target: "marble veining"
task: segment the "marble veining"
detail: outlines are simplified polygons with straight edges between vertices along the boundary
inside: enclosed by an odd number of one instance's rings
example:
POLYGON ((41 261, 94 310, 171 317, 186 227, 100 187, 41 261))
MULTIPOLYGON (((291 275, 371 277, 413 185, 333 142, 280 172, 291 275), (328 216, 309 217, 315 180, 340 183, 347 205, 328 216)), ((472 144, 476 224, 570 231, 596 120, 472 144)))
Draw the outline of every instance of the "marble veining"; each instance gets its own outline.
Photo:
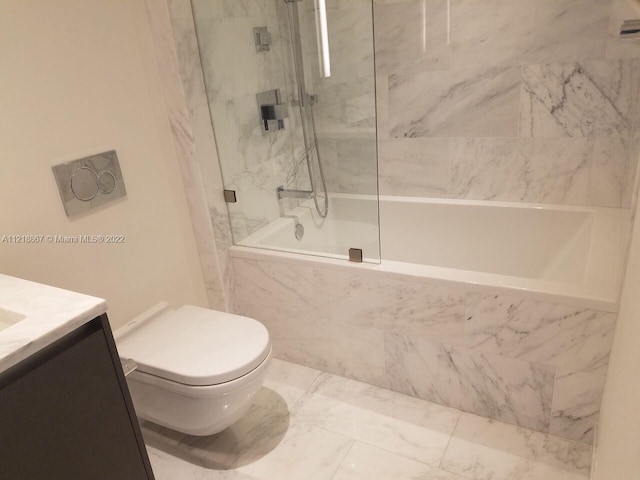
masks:
POLYGON ((519 104, 520 69, 511 67, 497 67, 493 68, 424 72, 411 75, 389 75, 389 120, 390 136, 395 138, 410 137, 454 137, 515 136, 517 132, 519 104))
POLYGON ((466 308, 465 336, 468 347, 477 350, 562 367, 571 371, 582 371, 605 375, 617 314, 548 303, 524 300, 519 298, 496 295, 468 294, 466 298, 466 308))
POLYGON ((339 467, 332 480, 377 480, 400 479, 425 480, 462 480, 464 478, 440 469, 369 445, 365 442, 356 441, 339 467))
POLYGON ((450 16, 451 20, 452 68, 466 68, 470 66, 497 65, 521 65, 582 60, 602 58, 605 51, 611 2, 598 0, 488 0, 481 2, 470 0, 453 0, 451 4, 450 16))
POLYGON ((584 141, 572 141, 572 139, 552 139, 542 142, 537 139, 505 138, 472 138, 468 139, 456 139, 452 144, 452 182, 449 196, 453 198, 517 201, 581 205, 586 204, 589 185, 589 176, 592 159, 592 145, 584 141))
POLYGON ((552 415, 549 432, 564 438, 569 438, 587 443, 591 443, 593 441, 604 389, 605 376, 583 372, 570 372, 561 368, 557 373, 552 410, 552 415))
POLYGON ((234 480, 297 480, 308 477, 317 480, 385 480, 389 479, 442 480, 567 480, 585 480, 589 474, 590 447, 526 429, 479 417, 397 393, 274 359, 269 369, 265 386, 258 397, 259 401, 242 419, 224 432, 210 437, 190 437, 143 422, 143 433, 157 480, 171 480, 179 478, 234 480))
POLYGON ((586 479, 589 474, 591 455, 590 446, 563 440, 519 427, 510 427, 503 424, 472 415, 462 414, 441 465, 445 470, 459 474, 471 480, 479 479, 568 480, 586 479))
POLYGON ((18 314, 22 319, 0 331, 0 372, 4 371, 87 322, 106 312, 106 302, 102 299, 5 275, 0 274, 0 308, 18 314))
POLYGON ((406 139, 387 139, 378 141, 378 151, 380 194, 385 195, 442 197, 447 198, 449 194, 451 181, 451 168, 449 139, 443 138, 408 138, 406 139))
POLYGON ((520 136, 530 137, 585 136, 630 136, 638 114, 638 62, 634 60, 612 60, 610 61, 590 61, 578 63, 530 65, 523 68, 520 116, 520 136))
POLYGON ((447 0, 413 0, 404 2, 386 3, 376 2, 374 10, 375 30, 376 69, 378 73, 392 74, 447 69, 450 64, 451 48, 448 41, 447 20, 447 0))
POLYGON ((220 264, 211 220, 208 209, 203 177, 197 157, 192 121, 190 116, 178 62, 177 43, 174 39, 168 7, 165 2, 146 1, 146 5, 162 87, 167 108, 167 113, 190 214, 209 305, 213 308, 228 310, 228 304, 223 285, 223 271, 220 264))
POLYGON ((531 300, 513 296, 487 294, 393 278, 371 272, 319 268, 285 263, 233 258, 238 281, 235 311, 262 321, 270 329, 275 353, 278 357, 478 414, 542 431, 589 443, 594 420, 597 416, 601 394, 597 386, 606 371, 616 317, 614 313, 531 300))
POLYGON ((444 344, 415 334, 389 330, 385 332, 385 354, 389 384, 393 389, 438 403, 481 415, 543 431, 548 430, 555 374, 555 369, 544 365, 516 360, 444 344))
POLYGON ((326 374, 322 374, 309 390, 305 399, 299 405, 294 414, 298 421, 323 428, 427 464, 437 465, 442 457, 451 433, 460 413, 452 409, 422 402, 418 399, 407 397, 401 394, 326 374))
POLYGON ((289 315, 276 308, 247 304, 241 304, 238 310, 241 314, 260 320, 269 329, 275 355, 283 359, 380 386, 386 386, 384 350, 384 339, 382 329, 309 318, 302 311, 300 315, 289 315))
POLYGON ((621 207, 629 204, 629 162, 629 137, 633 136, 639 109, 637 62, 640 52, 637 43, 618 40, 619 22, 636 14, 626 0, 521 0, 453 1, 380 0, 373 3, 376 21, 377 87, 380 187, 385 194, 621 207), (401 154, 412 150, 412 146, 402 147, 402 139, 430 138, 441 142, 445 136, 452 140, 448 152, 401 154), (397 140, 389 157, 390 144, 383 141, 390 136, 397 140), (570 143, 565 137, 593 140, 570 143))

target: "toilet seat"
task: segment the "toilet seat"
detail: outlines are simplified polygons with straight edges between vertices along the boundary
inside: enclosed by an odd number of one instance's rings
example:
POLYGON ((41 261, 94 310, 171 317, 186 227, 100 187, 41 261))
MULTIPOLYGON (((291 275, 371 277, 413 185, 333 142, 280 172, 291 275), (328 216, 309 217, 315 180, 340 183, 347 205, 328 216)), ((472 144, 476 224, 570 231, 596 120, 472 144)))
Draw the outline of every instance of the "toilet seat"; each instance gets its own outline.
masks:
POLYGON ((188 305, 173 310, 166 304, 162 304, 152 311, 133 320, 119 332, 117 346, 120 357, 133 359, 137 363, 139 372, 188 386, 211 386, 230 382, 246 375, 263 363, 272 350, 267 329, 258 321, 241 316, 188 305))

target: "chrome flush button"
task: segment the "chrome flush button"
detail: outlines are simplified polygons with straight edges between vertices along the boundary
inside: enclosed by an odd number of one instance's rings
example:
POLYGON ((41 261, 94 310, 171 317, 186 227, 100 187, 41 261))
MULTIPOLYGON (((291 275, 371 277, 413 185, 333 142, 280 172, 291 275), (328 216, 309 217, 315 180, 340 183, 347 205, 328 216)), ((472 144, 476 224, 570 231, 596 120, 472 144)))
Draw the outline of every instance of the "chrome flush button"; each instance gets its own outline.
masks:
POLYGON ((98 173, 97 182, 98 188, 101 193, 106 194, 110 194, 114 189, 116 185, 116 179, 114 175, 109 171, 105 170, 98 173))
POLYGON ((97 194, 99 189, 98 184, 98 175, 91 169, 87 167, 81 167, 73 172, 71 176, 71 190, 76 198, 83 201, 91 201, 97 194))

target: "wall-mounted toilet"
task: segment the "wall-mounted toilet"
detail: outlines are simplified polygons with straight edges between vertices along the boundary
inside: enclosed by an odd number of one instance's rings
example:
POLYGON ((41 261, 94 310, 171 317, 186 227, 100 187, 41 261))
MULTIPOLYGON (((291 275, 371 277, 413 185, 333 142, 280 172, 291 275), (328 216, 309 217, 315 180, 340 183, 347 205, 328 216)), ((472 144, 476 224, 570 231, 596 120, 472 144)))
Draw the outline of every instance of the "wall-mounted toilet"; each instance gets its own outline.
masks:
POLYGON ((238 420, 250 408, 252 399, 262 385, 271 355, 271 344, 267 329, 259 322, 250 318, 188 305, 175 309, 163 302, 133 320, 114 333, 120 357, 135 361, 138 368, 126 377, 137 415, 141 418, 177 431, 192 435, 210 435, 223 430, 238 420))

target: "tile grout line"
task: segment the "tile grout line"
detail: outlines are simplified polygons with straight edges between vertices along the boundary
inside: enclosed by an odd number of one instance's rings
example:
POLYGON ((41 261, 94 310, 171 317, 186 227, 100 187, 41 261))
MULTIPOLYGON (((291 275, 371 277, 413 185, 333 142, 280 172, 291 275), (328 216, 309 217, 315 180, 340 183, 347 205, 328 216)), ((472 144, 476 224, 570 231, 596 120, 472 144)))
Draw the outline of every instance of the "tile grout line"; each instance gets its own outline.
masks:
POLYGON ((456 423, 453 429, 452 430, 446 446, 444 450, 441 458, 439 464, 438 462, 438 467, 440 470, 444 470, 443 466, 442 465, 445 457, 450 445, 452 439, 460 421, 460 419, 464 412, 460 412, 456 421, 456 423))
MULTIPOLYGON (((325 372, 318 370, 318 373, 301 395, 296 399, 288 410, 290 415, 295 414, 297 408, 303 401, 305 399, 309 398, 313 393, 313 388, 319 381, 325 372)), ((311 368, 310 366, 306 368, 311 368)))
MULTIPOLYGON (((349 438, 351 442, 348 449, 346 449, 346 451, 342 458, 341 458, 339 463, 336 469, 333 473, 330 478, 330 480, 333 480, 339 472, 340 468, 344 463, 348 455, 349 455, 355 444, 356 440, 350 438, 345 436, 345 438, 349 438)), ((330 432, 330 430, 327 430, 321 427, 316 427, 322 429, 330 432)), ((330 433, 334 433, 336 432, 332 432, 330 433)))

